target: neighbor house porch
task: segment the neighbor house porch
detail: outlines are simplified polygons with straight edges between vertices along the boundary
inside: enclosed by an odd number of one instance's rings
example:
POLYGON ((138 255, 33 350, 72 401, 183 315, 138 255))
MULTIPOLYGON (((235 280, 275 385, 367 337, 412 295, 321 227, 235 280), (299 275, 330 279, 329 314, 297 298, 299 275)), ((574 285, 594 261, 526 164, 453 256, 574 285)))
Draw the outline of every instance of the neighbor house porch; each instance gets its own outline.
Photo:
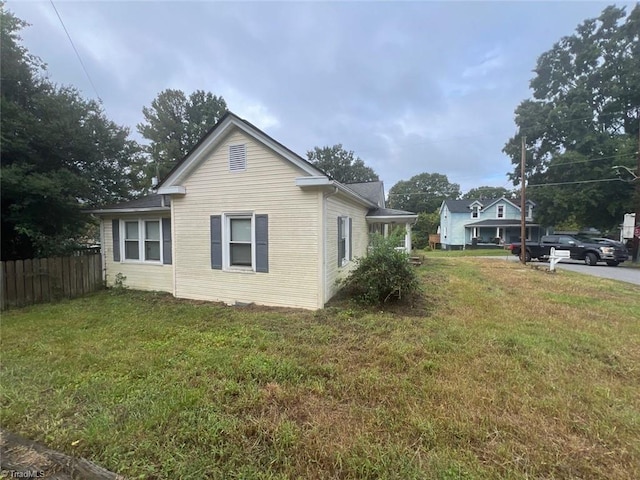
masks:
MULTIPOLYGON (((507 245, 514 242, 519 242, 521 238, 521 225, 519 220, 508 220, 492 219, 472 223, 465 225, 465 247, 491 247, 507 245)), ((541 236, 545 234, 544 230, 537 224, 527 221, 526 224, 526 240, 538 242, 541 236)))

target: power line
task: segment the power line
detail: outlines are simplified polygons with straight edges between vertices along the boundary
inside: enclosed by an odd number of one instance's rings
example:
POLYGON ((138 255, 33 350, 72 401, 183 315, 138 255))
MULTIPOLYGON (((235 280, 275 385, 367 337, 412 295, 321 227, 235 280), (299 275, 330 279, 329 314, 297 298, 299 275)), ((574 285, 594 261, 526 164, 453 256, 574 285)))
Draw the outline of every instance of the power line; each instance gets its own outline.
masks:
POLYGON ((65 25, 63 20, 56 7, 53 0, 49 0, 61 24, 72 47, 78 59, 80 64, 92 87, 97 97, 100 104, 103 104, 102 100, 88 71, 81 57, 79 52, 76 47, 65 25))
POLYGON ((562 163, 549 164, 544 167, 548 168, 569 165, 587 163, 609 159, 618 158, 616 159, 635 158, 636 152, 628 154, 619 156, 620 155, 614 155, 606 157, 592 158, 578 161, 562 163))
POLYGON ((585 180, 581 181, 559 182, 554 183, 536 184, 528 184, 527 187, 555 186, 577 184, 596 183, 614 181, 623 181, 619 178, 611 178, 609 179, 585 180))

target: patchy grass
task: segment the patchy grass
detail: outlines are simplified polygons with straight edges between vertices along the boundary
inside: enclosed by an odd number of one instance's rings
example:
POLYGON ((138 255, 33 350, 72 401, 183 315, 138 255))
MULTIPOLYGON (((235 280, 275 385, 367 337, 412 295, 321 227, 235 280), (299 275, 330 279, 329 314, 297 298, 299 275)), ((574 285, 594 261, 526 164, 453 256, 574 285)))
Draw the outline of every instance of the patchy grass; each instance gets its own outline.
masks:
POLYGON ((640 479, 640 305, 636 286, 564 272, 551 274, 510 263, 468 258, 430 258, 419 270, 428 293, 424 304, 396 311, 365 311, 346 305, 313 312, 252 307, 240 308, 177 300, 164 295, 130 292, 115 296, 107 292, 54 305, 40 305, 3 314, 0 389, 3 427, 71 454, 83 456, 131 478, 237 478, 250 479, 320 478, 476 479, 579 478, 640 479))

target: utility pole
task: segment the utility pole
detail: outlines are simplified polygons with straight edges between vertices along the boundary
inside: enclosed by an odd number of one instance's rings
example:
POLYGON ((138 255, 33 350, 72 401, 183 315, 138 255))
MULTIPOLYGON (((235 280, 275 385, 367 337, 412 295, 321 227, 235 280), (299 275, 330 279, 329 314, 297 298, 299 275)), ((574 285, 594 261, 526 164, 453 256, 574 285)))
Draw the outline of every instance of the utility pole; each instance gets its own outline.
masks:
MULTIPOLYGON (((525 208, 526 200, 526 182, 525 173, 526 153, 525 146, 526 138, 523 134, 521 138, 521 212, 521 244, 520 259, 522 264, 526 266, 526 212, 525 208)), ((636 223, 638 220, 638 214, 636 217, 636 223)))
POLYGON ((638 124, 638 144, 637 161, 638 163, 636 171, 635 186, 635 221, 632 248, 632 262, 636 263, 640 262, 640 108, 638 111, 639 115, 638 124))

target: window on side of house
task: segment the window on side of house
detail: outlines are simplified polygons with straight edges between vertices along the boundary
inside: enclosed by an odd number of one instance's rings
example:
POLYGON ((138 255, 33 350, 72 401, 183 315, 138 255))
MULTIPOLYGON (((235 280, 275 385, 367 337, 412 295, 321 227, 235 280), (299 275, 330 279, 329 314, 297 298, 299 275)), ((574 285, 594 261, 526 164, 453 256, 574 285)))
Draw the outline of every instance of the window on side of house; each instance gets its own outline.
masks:
POLYGON ((343 266, 347 264, 351 257, 351 218, 344 216, 342 217, 338 217, 338 265, 343 266))
POLYGON ((477 206, 473 206, 472 208, 471 217, 474 218, 478 218, 479 216, 479 207, 477 206))
POLYGON ((529 204, 528 206, 527 204, 526 214, 526 218, 530 220, 533 218, 533 206, 529 204))
POLYGON ((497 218, 504 218, 504 205, 499 205, 497 208, 497 218))
POLYGON ((160 221, 156 220, 147 220, 143 222, 145 227, 144 254, 144 261, 161 261, 160 221))
POLYGON ((123 220, 120 227, 124 229, 124 234, 121 247, 124 254, 123 259, 127 261, 158 263, 163 260, 162 253, 162 233, 161 220, 157 219, 135 219, 135 220, 123 220))
POLYGON ((252 216, 247 215, 241 216, 227 216, 228 259, 228 266, 232 268, 253 268, 253 253, 254 249, 253 240, 253 225, 252 216))
POLYGON ((140 260, 139 231, 139 220, 134 221, 124 221, 124 228, 125 232, 124 239, 124 260, 140 260))
POLYGON ((257 214, 246 212, 238 212, 234 213, 210 215, 211 252, 211 269, 216 270, 264 273, 269 273, 269 229, 268 214, 257 214))

